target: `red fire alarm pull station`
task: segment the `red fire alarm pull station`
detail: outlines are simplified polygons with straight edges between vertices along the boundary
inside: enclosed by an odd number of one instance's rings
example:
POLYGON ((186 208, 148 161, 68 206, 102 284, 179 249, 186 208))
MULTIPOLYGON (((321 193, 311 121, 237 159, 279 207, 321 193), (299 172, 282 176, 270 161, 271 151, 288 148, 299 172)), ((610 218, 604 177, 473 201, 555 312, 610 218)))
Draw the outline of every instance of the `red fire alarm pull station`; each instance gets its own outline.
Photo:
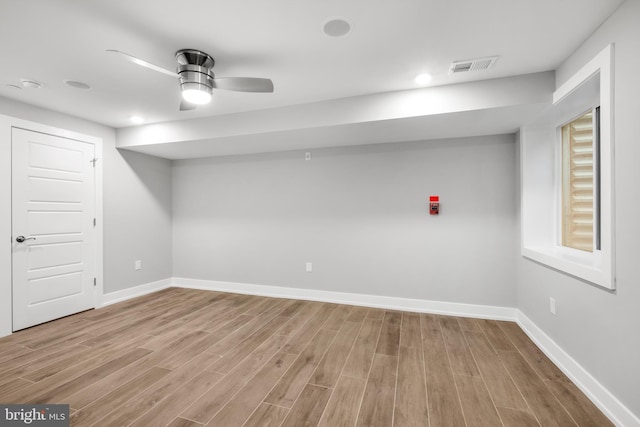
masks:
POLYGON ((429 199, 429 211, 430 215, 438 215, 439 213, 439 196, 430 196, 429 199))

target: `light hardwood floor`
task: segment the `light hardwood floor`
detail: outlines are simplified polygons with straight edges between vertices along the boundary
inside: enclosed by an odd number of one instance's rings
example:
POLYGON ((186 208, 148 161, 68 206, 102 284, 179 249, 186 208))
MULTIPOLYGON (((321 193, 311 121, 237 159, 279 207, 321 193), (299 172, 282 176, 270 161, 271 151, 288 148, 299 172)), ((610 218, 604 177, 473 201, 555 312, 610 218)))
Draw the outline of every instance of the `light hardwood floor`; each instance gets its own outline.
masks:
POLYGON ((284 426, 289 427, 312 426, 490 426, 606 426, 613 425, 542 353, 514 323, 373 309, 333 304, 172 288, 98 310, 93 310, 34 327, 0 339, 0 403, 70 403, 72 426, 284 426))

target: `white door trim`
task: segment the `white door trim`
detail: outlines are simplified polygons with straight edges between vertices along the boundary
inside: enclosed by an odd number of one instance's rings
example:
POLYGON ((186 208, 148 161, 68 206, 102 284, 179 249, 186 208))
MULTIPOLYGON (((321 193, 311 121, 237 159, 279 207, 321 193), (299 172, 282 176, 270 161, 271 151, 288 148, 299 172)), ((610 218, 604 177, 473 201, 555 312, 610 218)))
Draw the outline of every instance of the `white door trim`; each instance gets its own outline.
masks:
POLYGON ((41 124, 4 115, 0 115, 0 242, 5 242, 0 244, 0 337, 12 334, 12 258, 11 245, 12 241, 11 218, 11 172, 11 148, 12 128, 18 128, 81 141, 94 144, 97 159, 95 180, 96 216, 97 223, 96 230, 97 247, 96 262, 96 272, 97 278, 94 307, 102 307, 104 290, 103 281, 104 276, 103 253, 103 226, 104 222, 103 213, 103 140, 97 137, 41 124))

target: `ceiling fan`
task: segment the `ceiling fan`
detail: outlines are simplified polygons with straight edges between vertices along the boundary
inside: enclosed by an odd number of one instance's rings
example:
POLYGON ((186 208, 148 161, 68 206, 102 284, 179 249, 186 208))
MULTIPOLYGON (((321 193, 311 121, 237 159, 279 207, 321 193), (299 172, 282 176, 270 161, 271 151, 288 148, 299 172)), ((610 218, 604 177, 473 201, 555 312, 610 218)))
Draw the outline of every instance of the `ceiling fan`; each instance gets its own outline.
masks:
POLYGON ((273 81, 266 78, 240 77, 215 77, 212 69, 215 63, 214 59, 206 53, 195 49, 182 49, 176 52, 175 57, 178 64, 177 71, 173 72, 121 51, 108 49, 107 51, 118 55, 136 64, 164 74, 179 79, 182 94, 181 111, 194 109, 199 105, 207 104, 211 99, 213 89, 227 90, 245 92, 265 92, 270 93, 274 91, 273 81))

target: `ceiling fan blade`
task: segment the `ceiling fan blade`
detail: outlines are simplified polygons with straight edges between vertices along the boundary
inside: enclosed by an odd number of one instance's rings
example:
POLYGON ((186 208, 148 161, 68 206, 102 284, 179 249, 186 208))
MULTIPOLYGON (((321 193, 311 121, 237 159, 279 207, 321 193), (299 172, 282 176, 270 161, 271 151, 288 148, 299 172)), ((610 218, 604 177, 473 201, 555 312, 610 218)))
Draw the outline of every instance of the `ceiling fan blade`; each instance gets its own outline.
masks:
POLYGON ((182 99, 180 105, 180 111, 184 111, 193 110, 197 108, 197 105, 195 104, 189 103, 182 99))
POLYGON ((217 78, 212 79, 213 88, 227 90, 245 92, 274 92, 274 87, 273 82, 269 79, 263 78, 241 77, 227 77, 217 78))
POLYGON ((121 51, 109 49, 108 48, 107 52, 113 53, 118 55, 129 61, 152 70, 159 72, 172 77, 178 77, 178 74, 174 72, 168 70, 131 55, 121 51))

